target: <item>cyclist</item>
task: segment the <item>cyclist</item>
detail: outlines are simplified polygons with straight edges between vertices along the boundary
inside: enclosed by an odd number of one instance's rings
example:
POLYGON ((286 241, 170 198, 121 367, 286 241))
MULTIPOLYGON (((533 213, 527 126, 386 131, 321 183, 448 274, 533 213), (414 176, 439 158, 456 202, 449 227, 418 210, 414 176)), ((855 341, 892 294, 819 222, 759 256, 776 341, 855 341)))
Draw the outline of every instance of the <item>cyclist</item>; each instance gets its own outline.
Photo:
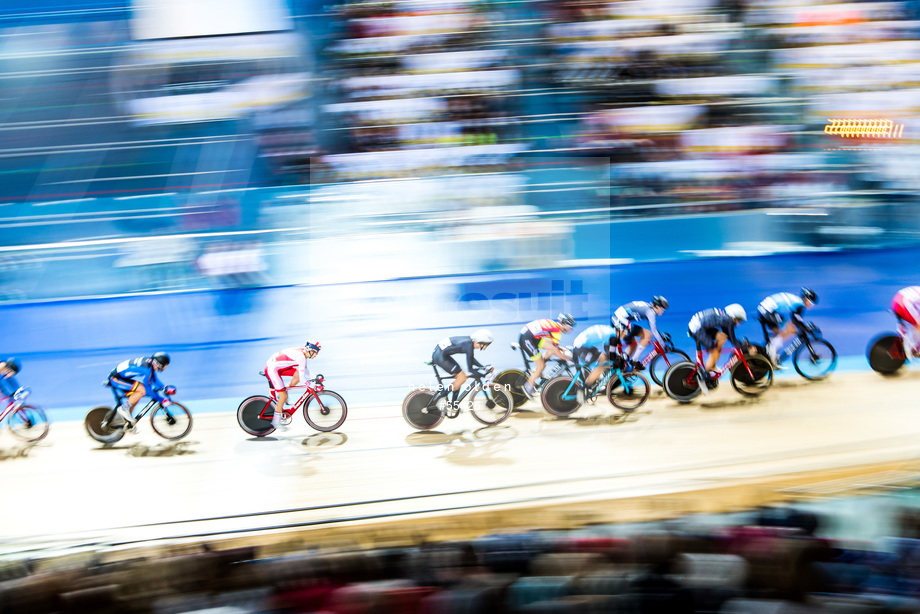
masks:
POLYGON ((302 347, 293 347, 282 350, 271 355, 267 362, 265 369, 265 374, 269 381, 271 390, 275 395, 276 401, 271 424, 277 430, 286 430, 287 426, 283 421, 283 408, 287 403, 288 396, 287 388, 296 386, 301 382, 305 382, 311 379, 309 370, 306 363, 307 359, 314 359, 321 348, 319 342, 314 340, 307 340, 302 347), (286 388, 281 376, 291 376, 289 384, 286 388))
POLYGON ((736 347, 738 343, 735 333, 735 327, 746 319, 746 312, 740 304, 732 303, 723 309, 717 308, 706 309, 695 314, 689 322, 689 334, 695 341, 699 343, 701 348, 709 353, 705 363, 706 378, 701 378, 700 385, 701 390, 707 394, 713 383, 713 373, 725 342, 728 341, 736 347))
POLYGON ((530 322, 522 328, 519 338, 519 343, 525 354, 534 364, 532 371, 523 387, 523 392, 528 399, 534 399, 535 383, 542 373, 546 362, 544 354, 571 362, 571 358, 559 347, 562 334, 570 332, 575 325, 576 321, 572 315, 565 313, 560 313, 555 321, 548 319, 541 319, 530 322))
POLYGON ((15 377, 21 369, 21 364, 19 360, 13 357, 9 357, 0 363, 0 397, 12 397, 19 389, 19 385, 15 377))
MULTIPOLYGON (((627 346, 625 357, 637 363, 653 336, 662 344, 666 342, 657 329, 656 322, 657 316, 661 316, 669 306, 667 299, 659 295, 655 295, 650 302, 634 301, 621 306, 616 310, 611 318, 611 325, 619 330, 620 341, 627 346), (648 323, 648 330, 641 327, 636 323, 645 319, 648 323)), ((641 364, 637 364, 637 368, 641 368, 641 364)))
POLYGON ((453 336, 442 339, 435 348, 432 354, 432 362, 454 377, 453 381, 446 390, 452 392, 450 403, 451 407, 455 407, 460 391, 474 368, 484 372, 487 368, 477 361, 473 354, 476 349, 485 350, 494 340, 492 333, 486 329, 481 329, 468 336, 453 336), (458 354, 466 355, 467 371, 463 370, 454 357, 458 354))
POLYGON ((165 387, 158 378, 157 372, 162 371, 169 365, 170 359, 167 353, 159 351, 148 357, 142 357, 121 362, 109 375, 108 382, 113 388, 123 391, 124 395, 117 411, 125 421, 129 430, 134 428, 133 410, 139 400, 145 396, 149 396, 165 406, 169 405, 170 401, 158 393, 165 387))
POLYGON ((897 292, 892 301, 891 307, 897 317, 899 324, 903 326, 905 334, 905 339, 908 345, 905 349, 909 355, 920 358, 920 286, 909 286, 897 292))
POLYGON ((773 294, 764 299, 758 306, 758 319, 766 329, 769 329, 771 334, 767 349, 768 356, 778 370, 786 369, 787 367, 779 363, 780 352, 786 344, 796 333, 796 328, 805 324, 803 317, 805 310, 815 305, 818 299, 817 294, 809 288, 802 287, 799 296, 784 292, 773 294))
MULTIPOLYGON (((573 357, 577 367, 587 369, 596 363, 596 365, 584 379, 585 388, 590 388, 602 374, 611 345, 618 339, 618 330, 610 326, 602 325, 594 325, 581 332, 574 340, 573 357)), ((584 405, 585 399, 584 391, 580 386, 576 391, 576 396, 579 403, 584 405)))

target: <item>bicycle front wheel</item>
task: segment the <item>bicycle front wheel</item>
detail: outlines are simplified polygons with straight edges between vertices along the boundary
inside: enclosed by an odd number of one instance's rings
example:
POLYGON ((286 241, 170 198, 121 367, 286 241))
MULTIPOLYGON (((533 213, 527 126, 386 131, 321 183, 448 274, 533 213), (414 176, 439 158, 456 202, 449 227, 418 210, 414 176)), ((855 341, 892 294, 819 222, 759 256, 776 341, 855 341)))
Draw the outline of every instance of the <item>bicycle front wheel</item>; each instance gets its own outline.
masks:
POLYGON ((549 381, 542 387, 541 396, 542 403, 547 412, 558 417, 566 417, 577 411, 581 406, 576 397, 577 385, 572 382, 572 378, 568 376, 559 376, 549 381))
POLYGON ((188 409, 179 403, 173 402, 168 407, 158 406, 153 413, 151 417, 151 425, 154 431, 160 436, 169 440, 176 440, 181 439, 188 435, 192 427, 192 418, 188 409))
POLYGON ((607 385, 607 398, 616 407, 626 412, 633 411, 645 403, 650 395, 650 385, 648 381, 642 374, 633 372, 625 374, 618 372, 613 375, 607 385))
POLYGON ((871 341, 867 350, 867 357, 870 367, 875 371, 884 375, 892 374, 899 370, 905 363, 907 358, 902 340, 899 335, 892 333, 884 333, 871 341))
POLYGON ((496 425, 506 420, 510 415, 513 408, 513 399, 510 392, 498 384, 493 383, 475 389, 470 393, 469 408, 475 420, 485 425, 496 425))
POLYGON ((402 407, 404 418, 409 425, 418 430, 429 430, 437 427, 444 420, 444 415, 436 405, 428 406, 434 395, 433 391, 422 389, 411 391, 404 400, 402 407))
POLYGON ((664 388, 667 395, 680 403, 688 403, 701 394, 701 390, 696 379, 697 366, 693 363, 688 361, 673 364, 666 373, 664 379, 664 388))
POLYGON ((731 373, 731 383, 735 390, 746 396, 753 397, 759 396, 772 385, 774 372, 773 367, 768 359, 760 355, 749 355, 745 357, 750 373, 742 361, 735 365, 731 373))
POLYGON ((312 428, 322 432, 331 432, 342 426, 347 416, 347 406, 343 398, 338 394, 329 390, 324 390, 314 394, 307 400, 303 410, 303 414, 306 421, 312 428))
POLYGON ((811 380, 819 380, 825 378, 835 369, 837 361, 837 353, 833 346, 824 339, 816 339, 805 342, 794 353, 793 361, 796 371, 805 378, 811 380))
POLYGON ((275 431, 271 421, 274 411, 274 403, 267 397, 263 395, 256 395, 248 398, 243 401, 238 408, 237 414, 238 422, 242 429, 249 434, 259 437, 265 436, 275 431))
POLYGON ((515 408, 523 406, 528 400, 523 391, 523 386, 527 380, 526 375, 523 371, 516 369, 510 369, 502 372, 497 375, 493 383, 502 386, 511 394, 515 408))
POLYGON ((11 431, 16 437, 28 442, 37 442, 46 437, 49 431, 50 427, 46 414, 41 408, 34 406, 25 405, 14 411, 9 415, 8 424, 11 431))
POLYGON ((649 365, 649 374, 653 382, 660 387, 664 388, 664 378, 667 371, 672 365, 681 362, 690 362, 690 358, 684 351, 674 349, 654 357, 649 365))

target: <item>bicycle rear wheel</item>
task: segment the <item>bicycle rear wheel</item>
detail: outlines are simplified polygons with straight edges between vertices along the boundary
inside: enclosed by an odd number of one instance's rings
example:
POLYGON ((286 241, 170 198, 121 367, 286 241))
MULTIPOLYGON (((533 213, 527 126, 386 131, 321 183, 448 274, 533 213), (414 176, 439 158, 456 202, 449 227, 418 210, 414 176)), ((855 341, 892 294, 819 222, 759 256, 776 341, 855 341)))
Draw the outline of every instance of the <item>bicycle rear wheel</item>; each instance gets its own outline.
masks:
POLYGON ((429 430, 437 427, 444 420, 444 415, 436 406, 428 407, 429 403, 435 395, 433 391, 422 389, 411 391, 404 400, 402 407, 403 417, 409 425, 418 430, 429 430))
POLYGON ((690 358, 684 351, 674 349, 656 356, 649 365, 649 374, 653 382, 660 387, 664 388, 664 377, 668 369, 674 364, 680 362, 690 362, 690 358))
POLYGON ((312 428, 322 432, 330 432, 336 430, 345 422, 347 415, 347 406, 343 398, 338 394, 329 390, 323 390, 308 398, 303 409, 303 414, 306 421, 312 428))
POLYGON ((807 341, 796 350, 793 359, 794 367, 799 374, 810 380, 819 380, 828 376, 836 368, 837 356, 836 350, 830 343, 823 339, 814 339, 807 341))
POLYGON ((105 444, 111 444, 115 443, 124 437, 125 433, 124 428, 111 426, 109 422, 115 418, 116 411, 112 407, 100 406, 90 410, 86 416, 84 422, 85 429, 90 437, 99 442, 105 444), (103 422, 107 423, 103 428, 103 422))
POLYGON ((745 360, 751 372, 740 362, 733 367, 731 374, 731 383, 735 390, 746 396, 753 397, 759 396, 772 385, 774 372, 773 367, 768 359, 760 355, 746 355, 745 360))
POLYGON ((41 408, 29 405, 24 405, 20 408, 12 412, 8 418, 8 424, 11 431, 16 437, 28 442, 36 442, 41 440, 48 435, 50 427, 46 414, 41 408))
POLYGON ((676 363, 671 366, 666 373, 664 379, 664 390, 669 397, 681 403, 688 403, 701 394, 701 390, 699 384, 696 380, 696 373, 697 367, 695 363, 686 361, 676 363))
POLYGON ((168 407, 158 406, 154 411, 151 417, 151 425, 154 431, 160 436, 169 440, 176 440, 181 439, 188 435, 192 427, 192 418, 188 409, 182 405, 176 402, 172 402, 168 407))
POLYGON ((905 363, 907 359, 902 339, 896 333, 884 333, 870 341, 867 351, 867 357, 870 367, 875 371, 884 375, 892 374, 899 370, 905 363))
POLYGON ((263 395, 256 395, 248 398, 243 401, 238 408, 237 414, 238 422, 242 429, 249 434, 260 437, 265 436, 271 433, 275 430, 271 423, 271 418, 274 412, 274 403, 267 397, 263 395))
POLYGON ((485 425, 498 425, 510 416, 513 405, 513 399, 511 393, 503 387, 494 383, 489 385, 478 387, 471 392, 469 403, 470 412, 476 420, 485 425))
POLYGON ((626 412, 633 411, 645 403, 650 395, 650 385, 648 381, 641 373, 615 373, 607 384, 607 398, 616 407, 626 412), (618 385, 614 385, 615 380, 618 385))
POLYGON ((577 384, 572 384, 572 377, 568 376, 559 376, 549 381, 543 385, 541 393, 541 398, 544 408, 552 415, 559 417, 566 417, 577 411, 581 406, 576 397, 577 384))
POLYGON ((498 374, 494 380, 494 383, 503 387, 511 394, 515 408, 522 407, 528 400, 523 391, 523 386, 527 379, 523 371, 516 369, 509 369, 498 374))

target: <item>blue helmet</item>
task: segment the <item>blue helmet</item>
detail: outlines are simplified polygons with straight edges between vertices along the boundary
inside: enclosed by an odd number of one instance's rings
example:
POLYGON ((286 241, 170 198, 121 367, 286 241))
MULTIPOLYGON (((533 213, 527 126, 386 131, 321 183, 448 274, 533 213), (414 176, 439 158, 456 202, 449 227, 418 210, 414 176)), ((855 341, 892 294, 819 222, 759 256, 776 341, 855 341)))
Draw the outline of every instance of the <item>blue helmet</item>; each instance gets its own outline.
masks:
POLYGON ((4 363, 7 368, 11 369, 14 373, 18 373, 21 368, 21 363, 17 358, 13 357, 8 357, 10 358, 5 359, 4 363))

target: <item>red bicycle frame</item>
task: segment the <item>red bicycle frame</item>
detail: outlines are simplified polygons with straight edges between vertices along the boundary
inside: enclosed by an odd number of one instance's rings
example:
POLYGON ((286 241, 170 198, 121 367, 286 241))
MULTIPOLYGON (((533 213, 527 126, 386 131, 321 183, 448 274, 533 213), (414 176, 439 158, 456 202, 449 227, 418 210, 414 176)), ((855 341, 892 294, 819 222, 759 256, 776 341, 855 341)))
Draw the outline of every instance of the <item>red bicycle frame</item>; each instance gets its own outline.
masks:
MULTIPOLYGON (((748 374, 754 379, 753 375, 741 349, 733 346, 732 350, 732 354, 728 361, 715 373, 715 378, 718 379, 725 373, 730 371, 739 361, 743 364, 748 374)), ((691 374, 687 381, 688 385, 692 383, 694 378, 699 371, 705 371, 705 365, 703 357, 703 350, 697 347, 696 368, 691 374)))
MULTIPOLYGON (((322 375, 317 377, 313 386, 308 383, 301 385, 285 387, 286 390, 303 388, 305 390, 293 405, 289 411, 282 407, 282 414, 292 415, 298 411, 310 397, 314 398, 321 408, 321 412, 325 415, 326 411, 320 398, 317 393, 324 390, 322 375)), ((274 411, 272 408, 273 404, 277 404, 276 390, 270 387, 270 401, 261 411, 259 415, 261 419, 271 421, 273 416, 274 411)))

